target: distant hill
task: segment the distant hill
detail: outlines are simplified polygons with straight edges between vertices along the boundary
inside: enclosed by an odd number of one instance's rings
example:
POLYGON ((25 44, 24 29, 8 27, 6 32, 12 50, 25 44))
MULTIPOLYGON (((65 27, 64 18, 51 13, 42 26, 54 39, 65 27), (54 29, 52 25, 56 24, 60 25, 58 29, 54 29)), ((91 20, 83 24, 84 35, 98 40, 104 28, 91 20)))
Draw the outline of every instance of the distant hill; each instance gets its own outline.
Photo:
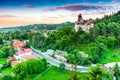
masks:
POLYGON ((64 27, 70 27, 74 28, 74 23, 68 22, 64 23, 58 24, 36 24, 24 26, 12 27, 4 28, 0 28, 0 32, 4 32, 13 31, 20 31, 33 30, 58 30, 64 27))

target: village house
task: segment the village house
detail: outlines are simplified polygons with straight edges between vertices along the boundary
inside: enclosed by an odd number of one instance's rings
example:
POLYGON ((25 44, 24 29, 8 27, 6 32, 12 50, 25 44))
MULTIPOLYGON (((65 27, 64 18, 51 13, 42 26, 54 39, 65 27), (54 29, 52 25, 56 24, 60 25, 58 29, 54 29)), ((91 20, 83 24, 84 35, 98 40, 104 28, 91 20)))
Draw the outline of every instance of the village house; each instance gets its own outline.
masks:
POLYGON ((48 49, 46 52, 46 54, 57 59, 58 60, 63 62, 67 62, 66 55, 67 57, 67 51, 57 50, 55 51, 51 49, 48 49))
POLYGON ((26 48, 22 49, 21 51, 15 53, 14 56, 16 59, 16 60, 20 60, 24 58, 24 56, 31 55, 32 54, 32 50, 30 48, 24 49, 26 48))
POLYGON ((13 42, 15 50, 19 51, 17 52, 13 55, 13 57, 8 58, 7 61, 10 62, 11 62, 11 66, 17 65, 15 64, 28 60, 26 59, 35 58, 37 57, 32 53, 32 49, 30 48, 25 48, 25 43, 22 42, 16 39, 17 40, 13 40, 13 42))
POLYGON ((66 55, 67 57, 67 51, 57 50, 54 52, 54 57, 59 60, 63 62, 67 62, 66 55))
POLYGON ((84 31, 87 32, 89 32, 89 29, 94 27, 93 20, 94 19, 90 18, 87 20, 83 20, 81 13, 80 15, 79 13, 77 22, 75 22, 75 30, 77 33, 80 28, 84 31))
POLYGON ((25 43, 22 42, 16 39, 14 40, 13 41, 14 49, 20 51, 21 51, 21 48, 22 50, 25 46, 25 43))

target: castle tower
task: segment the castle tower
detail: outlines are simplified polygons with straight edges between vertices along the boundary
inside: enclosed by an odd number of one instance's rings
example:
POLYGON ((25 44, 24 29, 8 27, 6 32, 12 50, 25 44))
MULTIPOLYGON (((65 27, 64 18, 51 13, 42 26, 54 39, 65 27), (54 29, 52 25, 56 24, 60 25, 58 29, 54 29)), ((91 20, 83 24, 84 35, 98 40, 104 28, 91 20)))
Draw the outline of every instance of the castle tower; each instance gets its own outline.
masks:
POLYGON ((83 19, 81 14, 81 12, 78 16, 77 22, 75 22, 75 30, 77 33, 79 29, 81 24, 83 21, 83 19))

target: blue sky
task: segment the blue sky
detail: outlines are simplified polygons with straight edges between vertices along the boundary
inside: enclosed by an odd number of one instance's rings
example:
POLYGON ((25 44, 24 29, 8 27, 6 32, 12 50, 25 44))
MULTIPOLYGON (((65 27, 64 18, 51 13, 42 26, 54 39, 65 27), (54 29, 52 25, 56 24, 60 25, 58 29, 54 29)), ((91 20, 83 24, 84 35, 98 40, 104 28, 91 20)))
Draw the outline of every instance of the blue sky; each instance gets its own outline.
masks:
POLYGON ((114 13, 115 13, 120 10, 120 0, 0 0, 0 27, 9 27, 25 25, 34 24, 44 23, 47 24, 56 24, 65 22, 70 21, 70 22, 74 22, 77 20, 77 16, 80 12, 82 14, 84 19, 93 18, 93 19, 98 18, 100 18, 104 16, 104 15, 108 15, 114 13))
POLYGON ((49 6, 47 5, 51 6, 55 6, 60 5, 58 6, 62 5, 69 4, 84 3, 100 3, 98 2, 108 3, 119 2, 119 0, 0 0, 0 6, 3 7, 20 7, 25 4, 30 4, 37 7, 49 6))

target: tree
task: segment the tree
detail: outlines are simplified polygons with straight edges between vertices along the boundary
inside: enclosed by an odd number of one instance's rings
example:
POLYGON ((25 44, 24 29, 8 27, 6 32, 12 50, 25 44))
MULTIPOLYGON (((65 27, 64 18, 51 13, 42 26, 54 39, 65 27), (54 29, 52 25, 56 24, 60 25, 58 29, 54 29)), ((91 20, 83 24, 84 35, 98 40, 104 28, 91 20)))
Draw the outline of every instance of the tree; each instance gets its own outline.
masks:
POLYGON ((63 72, 65 69, 65 64, 64 63, 60 63, 59 66, 59 67, 63 72))
POLYGON ((25 46, 26 48, 30 48, 30 42, 26 42, 25 46))
POLYGON ((93 63, 97 63, 101 60, 99 59, 105 58, 105 55, 104 55, 107 49, 107 47, 102 43, 94 43, 96 42, 89 44, 86 48, 85 50, 86 52, 89 56, 89 57, 93 63))
POLYGON ((113 70, 115 73, 114 74, 116 78, 116 80, 120 80, 120 72, 118 64, 116 63, 113 69, 113 70))
POLYGON ((10 49, 9 56, 13 56, 13 55, 15 52, 13 42, 13 40, 10 40, 10 49))
POLYGON ((12 76, 8 75, 4 75, 1 79, 2 80, 13 80, 12 76))
POLYGON ((75 49, 74 51, 72 51, 72 53, 68 54, 67 59, 69 63, 75 64, 76 63, 77 65, 80 64, 82 62, 82 57, 81 54, 80 54, 78 49, 75 49), (77 62, 77 63, 76 62, 77 62))
POLYGON ((115 47, 115 43, 116 39, 115 37, 109 36, 107 39, 107 46, 110 48, 114 48, 115 47))
POLYGON ((77 68, 77 65, 79 61, 78 56, 77 57, 78 50, 77 49, 73 51, 74 57, 74 59, 72 69, 73 69, 71 73, 73 73, 69 75, 71 75, 69 79, 68 77, 68 80, 79 80, 77 68))
POLYGON ((3 44, 3 40, 1 36, 0 39, 0 44, 3 44))
POLYGON ((104 76, 104 72, 102 68, 99 67, 101 66, 97 64, 95 67, 91 67, 89 71, 89 76, 90 74, 89 80, 104 80, 105 74, 104 76))
POLYGON ((1 49, 0 53, 0 57, 3 58, 7 58, 9 55, 10 48, 6 46, 3 46, 1 49))
POLYGON ((105 36, 96 36, 98 37, 94 40, 98 43, 104 43, 102 44, 107 45, 107 41, 105 36))
POLYGON ((47 68, 47 66, 46 62, 47 64, 46 60, 37 58, 38 59, 30 59, 24 62, 20 63, 14 66, 16 67, 13 67, 13 71, 17 77, 18 79, 22 80, 29 75, 37 73, 41 73, 42 72, 47 68))

